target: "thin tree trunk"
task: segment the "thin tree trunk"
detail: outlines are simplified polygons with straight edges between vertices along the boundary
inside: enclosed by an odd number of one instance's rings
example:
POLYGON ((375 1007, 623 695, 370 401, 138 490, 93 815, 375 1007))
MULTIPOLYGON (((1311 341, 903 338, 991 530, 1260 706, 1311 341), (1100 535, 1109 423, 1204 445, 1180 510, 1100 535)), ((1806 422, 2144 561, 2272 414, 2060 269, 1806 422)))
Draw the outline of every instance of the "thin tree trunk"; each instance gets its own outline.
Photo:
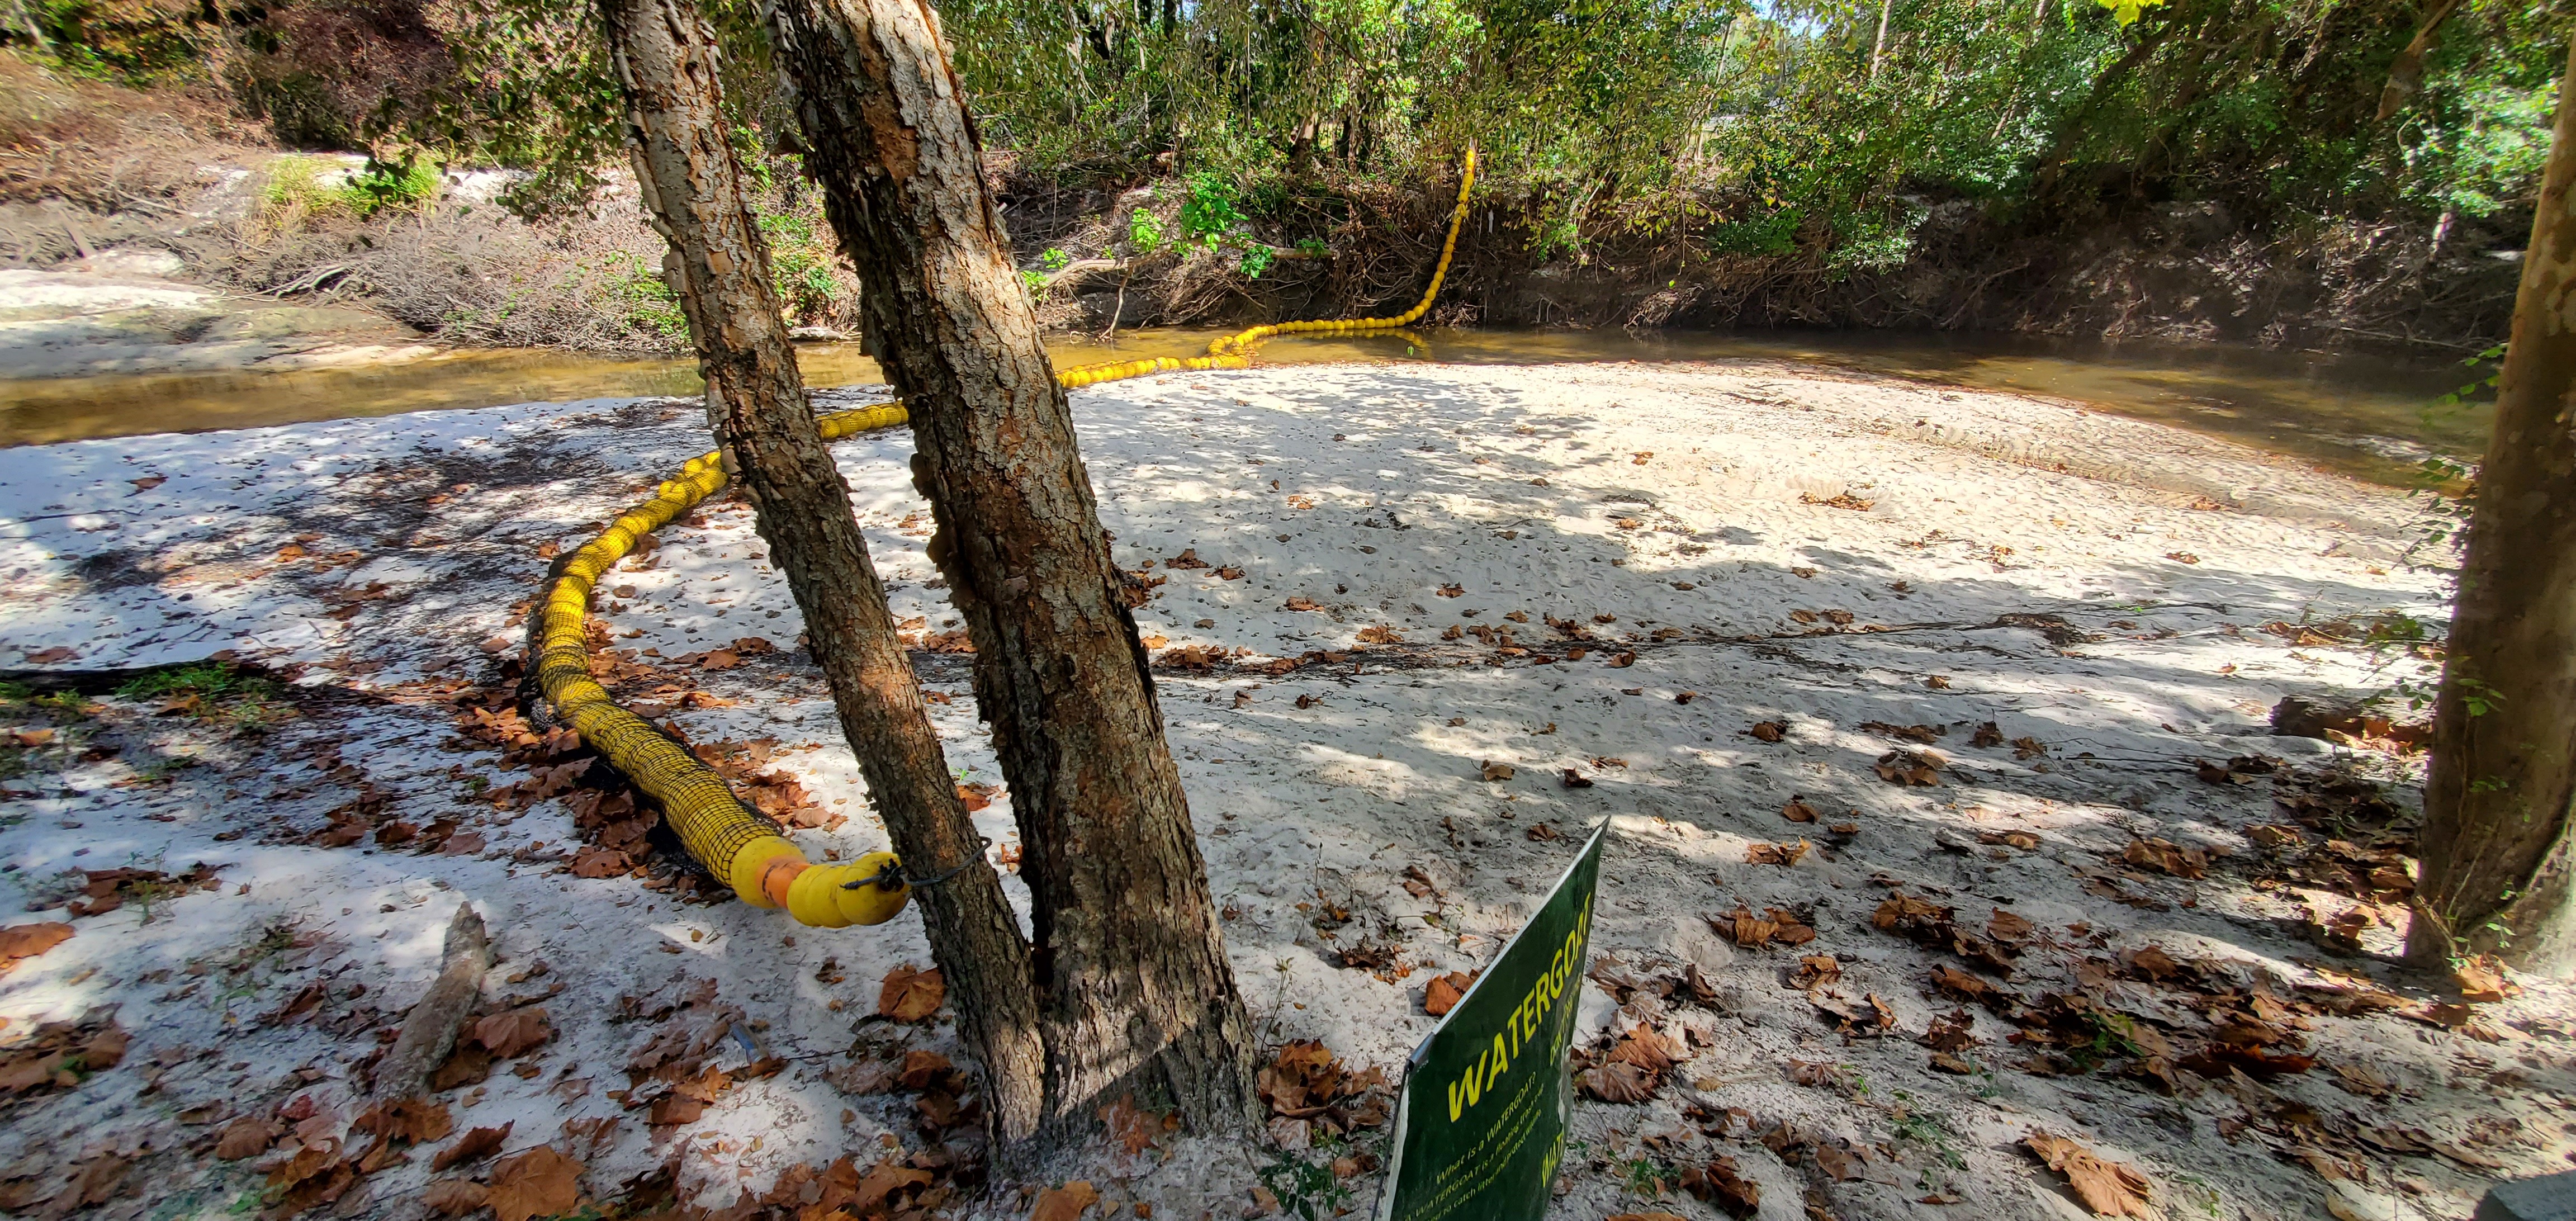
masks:
POLYGON ((1175 1107, 1199 1131, 1236 1128, 1251 1117, 1250 1026, 1223 948, 1180 778, 1168 750, 1149 671, 1078 451, 1066 398, 1054 378, 982 172, 981 149, 933 11, 915 0, 770 0, 774 37, 830 219, 865 283, 870 325, 887 339, 886 372, 913 412, 916 480, 930 498, 940 526, 930 548, 976 645, 976 685, 1024 839, 1022 875, 1034 893, 1037 979, 1047 1039, 1046 1120, 1056 1130, 1090 1127, 1096 1107, 1132 1091, 1142 1105, 1175 1107))
POLYGON ((2051 196, 2063 171, 2064 162, 2070 157, 2093 117, 2139 67, 2169 38, 2177 26, 2169 22, 2139 36, 2124 54, 2094 79, 2084 99, 2072 110, 2059 118, 2049 149, 2040 156, 2031 199, 2043 208, 2054 206, 2051 196))
POLYGON ((1874 81, 1879 72, 1883 59, 1892 4, 1892 0, 1882 0, 1868 73, 1868 79, 1874 81))
POLYGON ((2418 962, 2436 964, 2459 955, 2492 952, 2528 972, 2561 977, 2576 973, 2576 904, 2571 895, 2571 803, 2576 803, 2576 418, 2576 216, 2576 47, 2571 49, 2502 375, 2494 433, 2479 479, 2437 713, 2434 748, 2426 786, 2421 873, 2408 949, 2418 962))
POLYGON ((2374 121, 2385 123, 2420 89, 2424 60, 2438 44, 2442 25, 2458 6, 2458 0, 2440 0, 2424 20, 2414 36, 2393 61, 2383 88, 2374 121))
POLYGON ((983 1067, 996 1130, 1017 1136, 1035 1125, 1044 1057, 1026 943, 955 788, 848 500, 848 491, 814 422, 772 286, 769 254, 748 205, 742 170, 726 137, 714 33, 687 0, 599 0, 628 107, 629 138, 647 211, 670 245, 663 267, 688 319, 705 377, 709 417, 726 462, 757 508, 757 524, 804 615, 809 650, 825 673, 843 729, 907 873, 925 877, 961 870, 945 882, 914 888, 932 953, 955 997, 964 1042, 983 1067))

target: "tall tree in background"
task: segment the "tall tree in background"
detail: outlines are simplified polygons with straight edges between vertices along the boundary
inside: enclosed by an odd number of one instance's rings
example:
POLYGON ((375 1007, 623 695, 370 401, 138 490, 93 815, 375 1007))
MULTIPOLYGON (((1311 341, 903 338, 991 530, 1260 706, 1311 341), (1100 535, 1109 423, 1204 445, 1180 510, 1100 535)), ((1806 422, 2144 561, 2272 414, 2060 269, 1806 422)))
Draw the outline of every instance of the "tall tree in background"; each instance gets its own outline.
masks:
POLYGON ((2524 970, 2561 977, 2576 971, 2576 861, 2571 861, 2571 812, 2576 810, 2576 214, 2576 46, 2557 100, 2553 142, 2523 269, 2490 448, 2481 471, 2439 701, 2410 956, 2432 964, 2465 954, 2493 952, 2524 970))
POLYGON ((1035 975, 1046 1039, 1045 1122, 1086 1126, 1098 1102, 1132 1090, 1141 1102, 1174 1107, 1197 1129, 1236 1127, 1251 1114, 1250 1025, 1223 948, 1178 772, 1168 750, 1146 659, 1077 448, 1066 396, 1055 380, 985 177, 979 140, 933 10, 918 0, 771 0, 773 45, 831 221, 861 275, 868 328, 880 337, 887 374, 913 413, 916 482, 930 499, 940 527, 930 546, 976 648, 976 691, 1009 785, 1025 851, 1021 874, 1034 895, 1035 975))
POLYGON ((769 254, 748 207, 744 172, 727 137, 714 33, 687 0, 599 0, 627 113, 629 141, 649 216, 670 245, 663 271, 683 306, 704 373, 710 422, 729 469, 754 502, 758 524, 805 618, 808 647, 827 678, 843 728, 898 853, 914 874, 957 873, 946 882, 914 889, 934 956, 957 997, 961 1034, 984 1068, 994 1122, 1004 1132, 1030 1130, 1038 1113, 1042 1058, 1028 947, 955 788, 832 457, 814 421, 772 283, 769 254))

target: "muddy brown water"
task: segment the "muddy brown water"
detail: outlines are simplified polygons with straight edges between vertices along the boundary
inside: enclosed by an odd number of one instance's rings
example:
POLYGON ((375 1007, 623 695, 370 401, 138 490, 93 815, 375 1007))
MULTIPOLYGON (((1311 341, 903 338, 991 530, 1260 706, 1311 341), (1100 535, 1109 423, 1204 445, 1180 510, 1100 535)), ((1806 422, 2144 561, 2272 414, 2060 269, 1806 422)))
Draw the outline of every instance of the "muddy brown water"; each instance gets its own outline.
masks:
MULTIPOLYGON (((1367 362, 1523 365, 1567 362, 1788 360, 1975 388, 2036 393, 2218 435, 2380 483, 2404 486, 2426 456, 2466 457, 2483 451, 2489 416, 2484 412, 2434 407, 2437 397, 2468 379, 2460 366, 2211 346, 2091 343, 2015 335, 1888 332, 1425 331, 1382 336, 1275 340, 1258 352, 1260 365, 1367 362)), ((701 385, 692 360, 617 358, 558 352, 466 350, 420 361, 357 368, 0 380, 0 447, 166 432, 195 432, 524 402, 698 394, 701 385)), ((1170 329, 1123 333, 1111 344, 1059 337, 1048 346, 1059 367, 1099 361, 1199 354, 1220 330, 1170 329)), ((881 372, 855 345, 817 345, 799 352, 809 383, 821 387, 877 383, 881 372)))

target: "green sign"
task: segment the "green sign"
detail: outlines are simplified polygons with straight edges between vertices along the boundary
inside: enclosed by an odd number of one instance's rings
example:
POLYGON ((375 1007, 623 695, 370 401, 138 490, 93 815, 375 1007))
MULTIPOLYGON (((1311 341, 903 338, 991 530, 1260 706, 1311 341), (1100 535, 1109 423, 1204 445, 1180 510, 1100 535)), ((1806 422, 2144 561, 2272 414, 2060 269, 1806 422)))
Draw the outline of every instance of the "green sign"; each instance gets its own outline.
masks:
POLYGON ((1398 1106, 1394 1161, 1379 1213, 1380 1221, 1540 1221, 1547 1209, 1573 1102, 1567 1057, 1585 968, 1605 819, 1538 910, 1410 1058, 1398 1106))

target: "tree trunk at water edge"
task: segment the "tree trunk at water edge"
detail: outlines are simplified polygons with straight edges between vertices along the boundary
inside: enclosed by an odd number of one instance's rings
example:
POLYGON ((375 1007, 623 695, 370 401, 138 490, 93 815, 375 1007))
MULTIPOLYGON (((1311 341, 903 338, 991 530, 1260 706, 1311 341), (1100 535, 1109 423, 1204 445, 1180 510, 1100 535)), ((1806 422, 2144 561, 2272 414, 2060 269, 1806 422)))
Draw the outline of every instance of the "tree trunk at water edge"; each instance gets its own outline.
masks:
POLYGON ((2576 874, 2571 874, 2571 807, 2576 805, 2576 214, 2576 48, 2571 51, 2502 374, 2494 436, 2480 473, 2439 701, 2421 844, 2421 874, 2408 946, 2410 958, 2431 966, 2471 954, 2494 953, 2519 969, 2560 978, 2576 972, 2576 874))

